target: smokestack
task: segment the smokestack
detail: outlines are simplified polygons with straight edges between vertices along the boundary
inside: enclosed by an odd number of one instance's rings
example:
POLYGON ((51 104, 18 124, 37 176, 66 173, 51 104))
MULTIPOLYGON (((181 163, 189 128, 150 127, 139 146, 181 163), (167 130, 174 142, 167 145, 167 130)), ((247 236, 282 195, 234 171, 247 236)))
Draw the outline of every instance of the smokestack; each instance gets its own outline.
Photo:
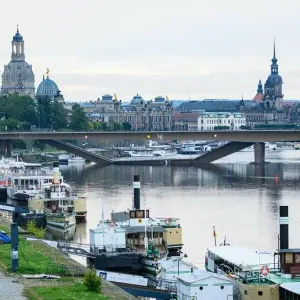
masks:
POLYGON ((288 206, 280 206, 280 216, 279 220, 280 226, 280 249, 289 249, 289 227, 288 206))
POLYGON ((136 209, 140 209, 140 184, 139 175, 134 175, 133 190, 134 188, 134 208, 136 209))

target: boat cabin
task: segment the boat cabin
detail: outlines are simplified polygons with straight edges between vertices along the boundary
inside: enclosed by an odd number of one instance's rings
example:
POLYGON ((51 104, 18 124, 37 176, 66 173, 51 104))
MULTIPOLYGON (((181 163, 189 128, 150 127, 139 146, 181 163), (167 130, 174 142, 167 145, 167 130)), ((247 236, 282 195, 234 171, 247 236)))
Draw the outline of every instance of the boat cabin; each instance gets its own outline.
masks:
POLYGON ((280 270, 283 275, 287 278, 289 278, 300 277, 300 249, 281 249, 278 254, 280 258, 280 270))

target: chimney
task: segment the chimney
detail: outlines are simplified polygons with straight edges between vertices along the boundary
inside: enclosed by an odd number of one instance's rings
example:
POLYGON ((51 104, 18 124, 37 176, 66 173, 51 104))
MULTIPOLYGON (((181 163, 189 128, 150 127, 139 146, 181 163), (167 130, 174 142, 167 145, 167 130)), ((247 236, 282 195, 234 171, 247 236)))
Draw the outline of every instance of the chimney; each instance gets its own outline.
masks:
POLYGON ((280 216, 279 220, 280 226, 280 250, 285 249, 289 249, 289 227, 288 206, 280 206, 280 216))
POLYGON ((134 209, 140 209, 140 184, 139 175, 134 175, 133 190, 134 188, 134 209))

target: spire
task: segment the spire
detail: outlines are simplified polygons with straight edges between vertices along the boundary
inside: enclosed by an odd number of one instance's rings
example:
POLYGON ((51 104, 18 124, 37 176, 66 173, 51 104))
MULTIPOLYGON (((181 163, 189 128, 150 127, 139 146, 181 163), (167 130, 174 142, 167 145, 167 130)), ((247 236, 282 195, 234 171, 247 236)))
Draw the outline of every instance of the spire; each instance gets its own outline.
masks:
POLYGON ((273 54, 272 63, 275 63, 273 64, 277 63, 276 52, 276 48, 275 37, 274 39, 274 43, 273 54))
POLYGON ((258 93, 263 94, 263 86, 260 78, 258 85, 257 92, 258 93))
POLYGON ((17 23, 17 32, 19 35, 19 25, 17 23))
POLYGON ((276 49, 275 38, 274 40, 273 56, 272 60, 271 69, 271 75, 278 75, 278 67, 276 55, 276 49))

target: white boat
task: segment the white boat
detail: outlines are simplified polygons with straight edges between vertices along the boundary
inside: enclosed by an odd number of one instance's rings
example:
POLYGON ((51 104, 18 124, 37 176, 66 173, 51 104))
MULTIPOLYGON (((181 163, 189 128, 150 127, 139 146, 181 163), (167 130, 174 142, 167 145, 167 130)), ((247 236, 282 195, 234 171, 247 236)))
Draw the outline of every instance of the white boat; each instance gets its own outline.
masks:
POLYGON ((56 165, 53 169, 53 182, 49 184, 42 185, 42 190, 40 195, 42 196, 41 202, 43 202, 47 225, 57 228, 63 229, 67 229, 76 225, 76 214, 74 208, 73 202, 71 200, 68 189, 66 189, 67 185, 61 181, 59 168, 56 165))
POLYGON ((20 201, 28 201, 29 198, 34 196, 39 193, 42 185, 51 182, 53 179, 53 173, 50 169, 44 168, 40 168, 40 166, 36 166, 30 169, 20 170, 20 169, 4 173, 4 177, 7 182, 7 194, 10 199, 20 201))
POLYGON ((193 142, 186 142, 188 143, 183 143, 180 148, 179 147, 178 153, 183 154, 196 154, 197 152, 196 148, 195 147, 195 143, 193 142))
POLYGON ((79 163, 85 163, 85 159, 81 157, 77 156, 73 154, 62 154, 58 156, 58 160, 60 164, 79 163))

